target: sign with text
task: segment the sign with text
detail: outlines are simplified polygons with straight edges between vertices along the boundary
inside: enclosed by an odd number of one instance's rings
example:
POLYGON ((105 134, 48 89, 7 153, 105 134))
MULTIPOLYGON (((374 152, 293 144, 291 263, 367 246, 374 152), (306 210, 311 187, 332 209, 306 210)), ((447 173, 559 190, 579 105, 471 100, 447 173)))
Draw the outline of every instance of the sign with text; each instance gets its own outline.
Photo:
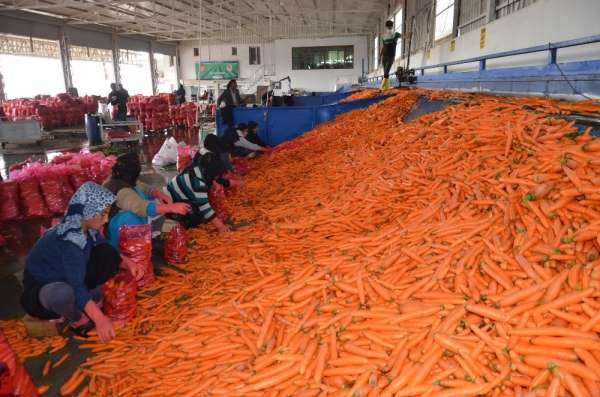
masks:
POLYGON ((239 78, 239 61, 222 61, 220 62, 202 62, 196 63, 196 76, 197 80, 227 80, 239 78))

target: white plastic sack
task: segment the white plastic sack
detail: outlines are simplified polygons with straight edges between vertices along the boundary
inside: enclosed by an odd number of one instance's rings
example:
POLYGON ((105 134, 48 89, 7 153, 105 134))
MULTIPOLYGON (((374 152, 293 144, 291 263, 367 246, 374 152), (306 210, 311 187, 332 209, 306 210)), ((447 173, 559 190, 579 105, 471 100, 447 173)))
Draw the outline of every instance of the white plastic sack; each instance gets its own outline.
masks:
POLYGON ((164 167, 165 166, 176 164, 177 160, 177 151, 178 143, 173 137, 169 137, 171 138, 166 139, 158 152, 154 157, 152 161, 153 165, 164 167))

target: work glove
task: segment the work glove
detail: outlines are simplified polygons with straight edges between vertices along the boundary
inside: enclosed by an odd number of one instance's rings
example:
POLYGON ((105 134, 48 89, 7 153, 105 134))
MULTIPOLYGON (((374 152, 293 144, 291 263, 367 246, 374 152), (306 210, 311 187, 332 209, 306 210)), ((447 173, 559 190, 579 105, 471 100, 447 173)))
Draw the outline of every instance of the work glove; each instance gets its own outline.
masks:
POLYGON ((156 206, 157 213, 164 214, 166 213, 182 215, 183 216, 187 215, 191 208, 189 204, 185 203, 174 203, 170 204, 160 204, 156 206))

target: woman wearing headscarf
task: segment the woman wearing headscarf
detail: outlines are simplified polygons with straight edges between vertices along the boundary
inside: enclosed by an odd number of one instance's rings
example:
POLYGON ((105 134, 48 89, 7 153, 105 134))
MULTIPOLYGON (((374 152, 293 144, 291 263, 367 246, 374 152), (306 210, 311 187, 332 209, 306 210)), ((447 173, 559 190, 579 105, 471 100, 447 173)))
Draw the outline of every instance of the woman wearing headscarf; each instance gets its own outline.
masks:
POLYGON ((108 226, 108 236, 112 245, 118 248, 118 232, 121 225, 148 224, 150 219, 158 215, 170 213, 184 215, 188 213, 189 205, 182 203, 173 203, 171 197, 159 190, 151 188, 138 180, 141 170, 138 154, 134 153, 129 153, 119 156, 112 169, 112 176, 104 183, 104 187, 113 193, 116 197, 116 213, 111 216, 108 226))
POLYGON ((49 229, 37 242, 32 249, 27 259, 23 279, 24 291, 21 298, 22 306, 29 315, 46 320, 65 318, 75 333, 84 335, 95 326, 101 340, 108 341, 115 337, 115 333, 111 320, 105 316, 97 304, 101 298, 100 286, 118 272, 121 264, 130 270, 136 279, 143 277, 143 271, 130 261, 121 258, 117 251, 103 239, 99 232, 105 225, 115 197, 110 191, 92 182, 87 182, 78 189, 71 199, 65 215, 59 224, 49 229))

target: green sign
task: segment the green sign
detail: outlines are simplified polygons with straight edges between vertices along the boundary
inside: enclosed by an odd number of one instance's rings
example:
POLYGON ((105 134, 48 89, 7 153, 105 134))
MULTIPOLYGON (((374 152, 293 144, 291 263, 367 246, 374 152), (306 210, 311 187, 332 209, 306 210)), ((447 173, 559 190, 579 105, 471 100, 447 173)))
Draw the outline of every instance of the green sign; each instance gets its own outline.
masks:
POLYGON ((196 75, 198 80, 227 80, 239 78, 239 62, 235 61, 225 61, 223 62, 204 62, 196 63, 196 75))

